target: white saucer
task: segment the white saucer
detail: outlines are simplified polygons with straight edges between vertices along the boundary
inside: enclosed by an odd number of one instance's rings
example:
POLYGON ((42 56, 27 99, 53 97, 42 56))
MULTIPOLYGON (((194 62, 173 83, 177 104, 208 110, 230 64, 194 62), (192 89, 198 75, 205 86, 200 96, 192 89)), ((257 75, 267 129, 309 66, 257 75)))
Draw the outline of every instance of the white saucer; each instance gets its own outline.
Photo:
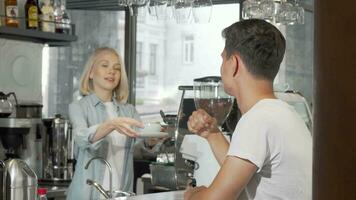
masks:
POLYGON ((139 132, 138 135, 138 137, 165 137, 169 135, 168 133, 164 132, 139 132))

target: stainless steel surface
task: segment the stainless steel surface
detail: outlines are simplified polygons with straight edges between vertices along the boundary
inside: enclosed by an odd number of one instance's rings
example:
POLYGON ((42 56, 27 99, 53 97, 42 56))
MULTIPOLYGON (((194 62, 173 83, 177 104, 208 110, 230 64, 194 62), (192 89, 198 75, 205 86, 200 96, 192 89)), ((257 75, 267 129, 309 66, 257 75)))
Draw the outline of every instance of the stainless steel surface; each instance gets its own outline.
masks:
MULTIPOLYGON (((187 127, 187 121, 189 116, 195 109, 193 89, 193 86, 179 86, 178 89, 182 91, 181 101, 177 115, 172 115, 171 119, 173 123, 169 123, 168 127, 175 129, 173 131, 174 139, 167 141, 174 143, 173 158, 174 162, 170 165, 159 163, 153 163, 150 165, 150 169, 152 177, 152 185, 167 188, 171 190, 175 190, 186 189, 187 183, 190 179, 188 175, 193 174, 193 169, 192 165, 187 165, 181 154, 179 150, 181 146, 183 139, 186 134, 191 134, 187 127)), ((161 116, 168 122, 167 116, 162 111, 161 116)), ((169 155, 169 152, 161 152, 164 154, 169 155)))
POLYGON ((171 192, 165 192, 149 194, 139 195, 131 197, 121 197, 113 198, 113 200, 183 200, 184 198, 184 191, 173 191, 171 192))
POLYGON ((160 114, 163 120, 166 124, 171 126, 175 126, 177 122, 177 115, 166 114, 161 110, 160 109, 160 114))
POLYGON ((3 128, 31 128, 32 126, 32 119, 24 118, 0 118, 0 127, 3 128))
POLYGON ((88 169, 89 166, 92 161, 96 159, 103 161, 108 168, 109 170, 109 188, 110 186, 109 190, 110 194, 109 192, 109 197, 112 197, 113 192, 112 187, 112 168, 109 162, 104 159, 105 158, 98 157, 94 157, 90 159, 85 166, 85 169, 88 169))
MULTIPOLYGON (((110 197, 110 192, 105 190, 102 186, 95 181, 93 181, 89 179, 86 180, 87 184, 92 186, 98 190, 105 198, 105 199, 109 199, 110 197)), ((135 193, 130 192, 126 192, 118 190, 114 190, 111 195, 113 198, 116 197, 123 197, 135 196, 135 193)))
POLYGON ((151 164, 149 165, 151 174, 152 176, 152 185, 157 186, 163 187, 175 190, 177 187, 177 181, 176 170, 174 165, 168 165, 160 164, 156 163, 158 164, 151 164))
POLYGON ((3 180, 1 180, 3 192, 2 190, 2 199, 7 200, 35 200, 37 191, 37 176, 27 164, 23 161, 19 159, 9 159, 5 161, 5 165, 3 177, 3 180))
POLYGON ((113 191, 113 197, 125 197, 136 196, 136 194, 132 192, 127 192, 118 190, 114 190, 116 191, 113 191))
POLYGON ((68 189, 69 185, 68 184, 64 185, 59 184, 59 186, 57 183, 43 182, 44 181, 39 179, 38 182, 38 188, 46 188, 47 190, 47 198, 50 198, 54 200, 59 200, 66 199, 66 193, 68 189))
POLYGON ((73 153, 73 141, 70 121, 66 119, 60 115, 56 115, 55 118, 43 119, 43 122, 46 128, 43 140, 44 142, 44 153, 45 151, 44 160, 44 178, 48 179, 65 180, 71 180, 73 173, 73 162, 74 158, 73 153))
POLYGON ((68 188, 66 187, 52 187, 46 186, 48 187, 44 187, 47 188, 47 198, 54 198, 56 199, 61 198, 65 198, 66 196, 66 192, 68 188))

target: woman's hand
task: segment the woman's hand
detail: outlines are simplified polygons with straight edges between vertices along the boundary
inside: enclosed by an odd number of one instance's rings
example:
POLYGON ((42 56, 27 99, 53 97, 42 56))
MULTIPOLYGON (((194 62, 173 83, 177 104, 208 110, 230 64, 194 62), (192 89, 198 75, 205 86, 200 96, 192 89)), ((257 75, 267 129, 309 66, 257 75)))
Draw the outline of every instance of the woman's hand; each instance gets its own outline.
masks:
POLYGON ((137 127, 142 128, 144 127, 143 123, 137 120, 131 118, 123 117, 119 117, 112 119, 105 122, 100 125, 96 131, 95 135, 94 136, 91 141, 93 143, 99 140, 109 134, 114 130, 116 130, 120 133, 126 135, 130 137, 137 137, 138 133, 134 130, 133 131, 132 127, 137 127))
POLYGON ((219 133, 220 131, 217 125, 217 120, 209 115, 207 112, 201 109, 197 109, 199 110, 193 112, 191 116, 190 116, 187 124, 188 126, 189 131, 197 134, 202 137, 206 138, 207 139, 210 134, 215 133, 219 133))
POLYGON ((132 128, 135 127, 140 128, 144 128, 144 127, 143 123, 135 119, 126 117, 118 117, 113 119, 109 122, 113 128, 115 130, 122 134, 126 135, 130 137, 137 137, 138 135, 138 133, 132 128))

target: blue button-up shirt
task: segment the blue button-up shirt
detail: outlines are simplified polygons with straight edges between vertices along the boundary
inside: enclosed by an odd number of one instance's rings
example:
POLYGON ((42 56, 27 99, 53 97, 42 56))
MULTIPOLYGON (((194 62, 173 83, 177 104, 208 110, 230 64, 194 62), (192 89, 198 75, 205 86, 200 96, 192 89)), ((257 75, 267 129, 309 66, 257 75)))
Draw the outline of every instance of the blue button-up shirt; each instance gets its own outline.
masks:
MULTIPOLYGON (((108 139, 105 137, 91 144, 91 140, 94 136, 99 125, 103 122, 108 119, 108 114, 102 101, 94 94, 87 95, 78 101, 74 102, 69 105, 69 117, 73 127, 74 147, 74 155, 77 161, 73 178, 67 193, 67 200, 81 200, 98 199, 104 197, 95 189, 85 183, 87 179, 95 180, 102 185, 106 165, 101 160, 93 160, 88 169, 84 169, 85 164, 93 157, 98 156, 106 159, 108 151, 108 139)), ((135 139, 127 137, 125 148, 124 165, 122 170, 121 191, 132 191, 133 181, 133 146, 135 139)), ((120 117, 128 117, 140 120, 139 116, 133 105, 118 103, 114 97, 113 102, 117 109, 117 115, 120 117)), ((110 188, 104 188, 108 190, 110 188)))

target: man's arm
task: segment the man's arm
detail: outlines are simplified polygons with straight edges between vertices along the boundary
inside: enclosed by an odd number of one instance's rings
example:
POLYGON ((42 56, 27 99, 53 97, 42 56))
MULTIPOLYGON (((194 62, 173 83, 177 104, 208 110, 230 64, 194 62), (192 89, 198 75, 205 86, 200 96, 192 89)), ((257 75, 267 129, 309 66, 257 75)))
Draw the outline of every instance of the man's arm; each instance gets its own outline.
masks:
POLYGON ((220 166, 222 166, 227 153, 229 147, 229 143, 225 137, 221 132, 217 132, 219 133, 210 133, 208 137, 207 136, 207 140, 214 154, 214 155, 220 166))
POLYGON ((257 168, 254 164, 247 160, 232 156, 227 156, 219 172, 212 183, 208 188, 200 187, 197 189, 191 188, 186 191, 184 195, 184 200, 222 200, 220 199, 229 200, 235 200, 241 193, 252 177, 256 173, 257 168))
POLYGON ((226 155, 229 147, 229 143, 228 142, 218 127, 216 119, 212 117, 205 111, 201 109, 197 109, 199 110, 193 112, 188 121, 187 124, 189 131, 193 132, 202 137, 207 139, 216 159, 219 163, 220 167, 224 161, 226 155))

